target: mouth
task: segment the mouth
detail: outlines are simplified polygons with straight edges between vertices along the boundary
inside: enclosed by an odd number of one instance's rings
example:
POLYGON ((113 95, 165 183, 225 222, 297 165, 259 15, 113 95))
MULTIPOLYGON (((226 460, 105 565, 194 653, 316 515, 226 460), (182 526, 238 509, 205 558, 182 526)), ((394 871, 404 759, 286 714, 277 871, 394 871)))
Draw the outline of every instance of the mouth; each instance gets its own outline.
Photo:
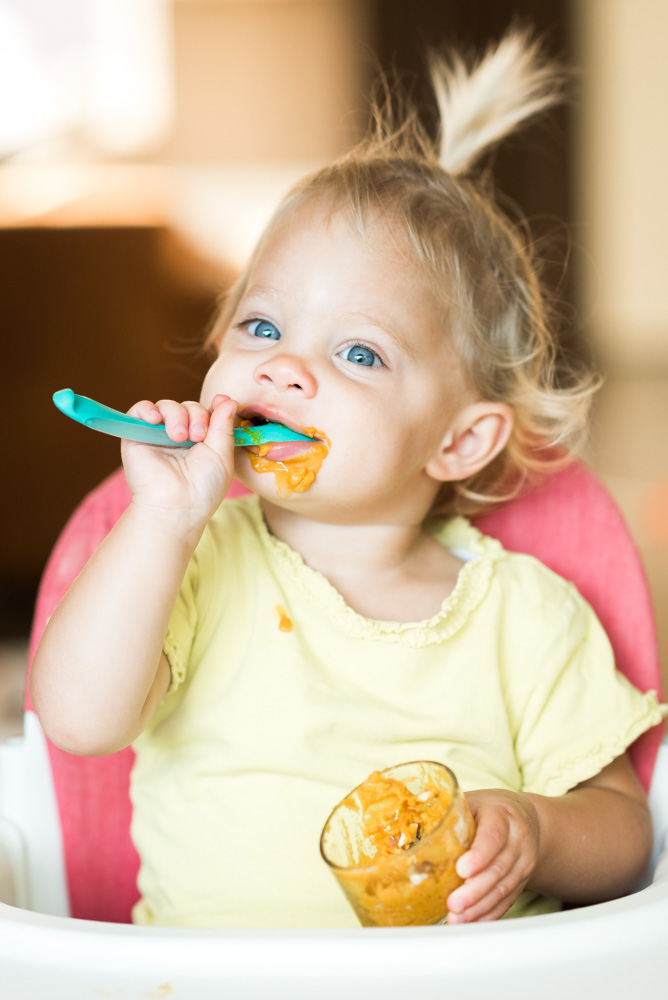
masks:
POLYGON ((330 443, 326 436, 314 427, 303 426, 290 419, 281 411, 263 404, 247 404, 238 411, 239 422, 247 428, 258 429, 258 435, 265 424, 277 424, 292 432, 305 436, 298 440, 279 440, 273 443, 245 446, 243 450, 247 454, 253 473, 273 473, 279 494, 288 495, 306 492, 312 486, 329 451, 330 443))
POLYGON ((303 435, 314 441, 320 440, 316 433, 314 428, 303 426, 289 419, 279 410, 260 404, 250 404, 240 409, 238 415, 241 426, 260 427, 270 424, 280 425, 290 430, 303 435))

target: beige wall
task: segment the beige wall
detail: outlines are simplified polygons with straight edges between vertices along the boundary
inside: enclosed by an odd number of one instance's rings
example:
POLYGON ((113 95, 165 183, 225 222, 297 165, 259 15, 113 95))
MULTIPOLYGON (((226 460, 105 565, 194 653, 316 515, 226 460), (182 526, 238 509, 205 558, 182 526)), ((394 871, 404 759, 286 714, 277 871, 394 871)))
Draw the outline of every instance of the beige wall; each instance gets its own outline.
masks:
POLYGON ((580 131, 576 151, 579 182, 579 220, 574 239, 580 246, 577 263, 581 266, 581 316, 586 334, 591 336, 607 379, 594 410, 589 461, 611 491, 627 519, 647 571, 657 622, 664 686, 668 692, 668 378, 668 2, 664 0, 572 0, 579 48, 576 61, 582 69, 581 100, 578 104, 580 131))
POLYGON ((575 235, 583 250, 583 312, 607 370, 668 371, 668 2, 664 0, 574 0, 573 8, 580 48, 576 62, 583 67, 578 154, 580 179, 580 220, 583 229, 575 235))
POLYGON ((368 37, 368 5, 365 0, 175 0, 173 7, 176 115, 172 137, 163 153, 167 159, 191 162, 310 160, 328 159, 348 149, 366 102, 369 60, 368 37))

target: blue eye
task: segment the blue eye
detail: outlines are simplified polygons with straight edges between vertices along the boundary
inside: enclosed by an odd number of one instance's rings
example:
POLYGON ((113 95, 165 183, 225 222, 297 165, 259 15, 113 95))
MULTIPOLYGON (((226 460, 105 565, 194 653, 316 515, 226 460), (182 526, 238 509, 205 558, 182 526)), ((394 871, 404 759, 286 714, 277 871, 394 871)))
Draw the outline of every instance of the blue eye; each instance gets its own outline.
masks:
POLYGON ((377 354, 370 349, 361 344, 357 344, 341 352, 343 359, 356 365, 369 367, 383 365, 377 354))
POLYGON ((254 320, 247 324, 247 329, 250 334, 261 339, 272 340, 279 340, 281 336, 280 332, 274 324, 269 321, 263 320, 254 320))

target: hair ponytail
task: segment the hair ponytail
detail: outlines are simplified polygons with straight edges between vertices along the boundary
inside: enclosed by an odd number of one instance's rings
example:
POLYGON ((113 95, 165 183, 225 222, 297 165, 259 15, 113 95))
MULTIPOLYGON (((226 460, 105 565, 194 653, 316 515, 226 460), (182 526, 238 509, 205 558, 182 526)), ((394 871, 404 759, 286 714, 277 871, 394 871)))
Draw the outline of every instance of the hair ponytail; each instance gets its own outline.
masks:
POLYGON ((539 114, 560 100, 564 75, 562 69, 544 58, 539 45, 526 31, 513 31, 505 36, 497 45, 489 48, 482 58, 469 67, 458 52, 447 55, 433 54, 430 58, 431 79, 438 106, 441 125, 437 151, 440 164, 451 176, 465 174, 485 150, 496 144, 530 118, 539 114))

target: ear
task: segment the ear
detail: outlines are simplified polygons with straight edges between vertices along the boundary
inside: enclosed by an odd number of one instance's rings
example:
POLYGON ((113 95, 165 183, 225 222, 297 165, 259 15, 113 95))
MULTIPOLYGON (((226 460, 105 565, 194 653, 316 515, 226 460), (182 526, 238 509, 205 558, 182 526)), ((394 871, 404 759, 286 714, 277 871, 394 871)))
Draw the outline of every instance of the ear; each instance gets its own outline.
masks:
POLYGON ((430 477, 438 481, 457 481, 465 479, 481 470, 493 460, 506 445, 513 427, 513 410, 505 404, 479 402, 467 406, 457 414, 438 451, 428 463, 425 470, 430 477))

